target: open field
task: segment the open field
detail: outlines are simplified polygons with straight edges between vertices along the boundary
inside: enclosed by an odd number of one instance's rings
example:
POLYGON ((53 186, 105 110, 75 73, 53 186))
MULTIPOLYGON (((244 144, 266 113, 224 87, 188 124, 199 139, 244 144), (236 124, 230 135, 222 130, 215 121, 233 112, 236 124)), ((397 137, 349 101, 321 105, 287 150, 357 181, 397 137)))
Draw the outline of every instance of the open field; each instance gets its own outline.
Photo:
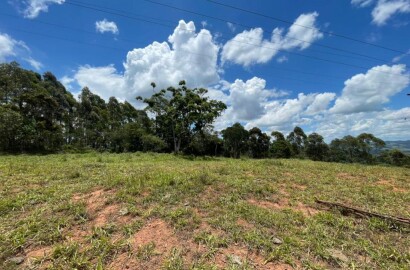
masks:
POLYGON ((244 160, 203 158, 191 159, 165 154, 105 154, 92 153, 42 156, 0 156, 0 269, 263 269, 327 269, 331 268, 372 269, 408 269, 410 262, 410 227, 392 224, 375 218, 368 219, 342 215, 339 211, 325 208, 314 203, 315 198, 343 203, 379 213, 406 217, 410 217, 410 170, 403 168, 338 164, 296 160, 244 160))

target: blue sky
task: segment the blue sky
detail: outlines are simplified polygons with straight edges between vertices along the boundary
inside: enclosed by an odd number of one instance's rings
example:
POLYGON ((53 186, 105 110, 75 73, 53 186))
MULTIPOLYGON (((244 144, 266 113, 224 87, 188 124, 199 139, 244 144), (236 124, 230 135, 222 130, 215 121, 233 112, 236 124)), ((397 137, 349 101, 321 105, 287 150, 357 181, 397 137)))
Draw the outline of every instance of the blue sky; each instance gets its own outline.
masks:
POLYGON ((268 132, 278 130, 287 133, 296 125, 302 126, 307 132, 318 132, 329 140, 346 135, 370 132, 387 140, 409 139, 410 121, 409 73, 410 57, 410 0, 346 0, 340 1, 314 0, 308 1, 270 0, 248 1, 216 0, 218 2, 273 17, 269 18, 222 6, 205 0, 190 1, 186 0, 137 0, 101 1, 83 0, 10 0, 0 2, 0 62, 16 60, 24 67, 40 72, 51 71, 75 94, 86 86, 106 99, 112 96, 135 103, 134 98, 139 95, 148 96, 153 93, 149 83, 154 80, 159 87, 166 87, 184 79, 193 87, 208 87, 210 97, 224 100, 229 108, 215 124, 216 129, 221 129, 238 121, 250 128, 256 125, 268 132), (288 24, 271 18, 276 18, 294 23, 288 24))

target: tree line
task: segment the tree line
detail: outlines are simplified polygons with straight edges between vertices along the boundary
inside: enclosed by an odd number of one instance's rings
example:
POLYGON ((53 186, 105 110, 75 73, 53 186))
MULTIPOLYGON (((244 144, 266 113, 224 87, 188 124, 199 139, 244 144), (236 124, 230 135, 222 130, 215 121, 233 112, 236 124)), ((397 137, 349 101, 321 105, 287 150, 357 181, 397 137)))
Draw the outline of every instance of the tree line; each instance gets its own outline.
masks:
POLYGON ((214 131, 212 124, 227 107, 223 102, 211 99, 206 95, 207 90, 203 88, 187 88, 185 81, 181 81, 177 87, 170 87, 157 91, 155 83, 151 83, 153 95, 148 98, 136 97, 147 105, 144 110, 139 110, 126 101, 122 102, 113 97, 106 101, 86 87, 81 90, 78 100, 61 84, 51 72, 47 72, 42 75, 22 68, 15 62, 0 64, 0 151, 8 153, 49 153, 63 151, 82 151, 90 149, 99 151, 126 152, 144 151, 181 153, 189 155, 207 156, 223 156, 238 158, 245 155, 254 158, 305 158, 320 161, 343 162, 351 163, 356 162, 369 164, 386 163, 401 166, 409 166, 410 158, 398 150, 382 151, 385 142, 371 134, 364 133, 356 137, 348 136, 333 140, 330 144, 326 144, 322 136, 316 133, 306 135, 301 128, 297 127, 286 136, 278 131, 273 132, 269 135, 255 127, 247 131, 239 122, 219 132, 214 131))

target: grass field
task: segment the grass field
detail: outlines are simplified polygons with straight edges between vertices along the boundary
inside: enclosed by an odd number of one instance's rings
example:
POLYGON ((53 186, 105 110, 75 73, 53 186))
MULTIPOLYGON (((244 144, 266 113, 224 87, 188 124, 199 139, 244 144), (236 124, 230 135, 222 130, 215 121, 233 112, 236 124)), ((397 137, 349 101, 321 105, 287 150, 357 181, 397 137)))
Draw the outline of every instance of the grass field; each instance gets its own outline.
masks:
POLYGON ((343 215, 337 210, 324 208, 314 203, 315 198, 342 203, 380 213, 405 217, 410 217, 410 170, 403 168, 325 163, 300 160, 239 160, 220 158, 200 158, 192 159, 165 154, 104 154, 92 153, 39 156, 0 156, 0 269, 275 269, 328 269, 339 268, 362 269, 410 269, 410 228, 374 218, 369 219, 343 215))

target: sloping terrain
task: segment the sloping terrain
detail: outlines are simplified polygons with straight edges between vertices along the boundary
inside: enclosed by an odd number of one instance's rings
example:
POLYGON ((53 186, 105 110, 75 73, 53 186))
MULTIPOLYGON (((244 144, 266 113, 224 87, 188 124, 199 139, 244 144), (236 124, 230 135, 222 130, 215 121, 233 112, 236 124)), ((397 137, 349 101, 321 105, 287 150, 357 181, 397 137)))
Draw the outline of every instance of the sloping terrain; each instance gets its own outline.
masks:
POLYGON ((345 268, 368 269, 407 269, 410 264, 410 227, 394 224, 378 219, 343 215, 340 211, 326 208, 315 203, 315 198, 342 203, 383 214, 410 217, 410 170, 403 168, 338 164, 296 160, 239 160, 220 158, 201 158, 191 159, 165 154, 103 154, 92 153, 42 156, 0 156, 0 269, 244 269, 324 269, 345 268))

